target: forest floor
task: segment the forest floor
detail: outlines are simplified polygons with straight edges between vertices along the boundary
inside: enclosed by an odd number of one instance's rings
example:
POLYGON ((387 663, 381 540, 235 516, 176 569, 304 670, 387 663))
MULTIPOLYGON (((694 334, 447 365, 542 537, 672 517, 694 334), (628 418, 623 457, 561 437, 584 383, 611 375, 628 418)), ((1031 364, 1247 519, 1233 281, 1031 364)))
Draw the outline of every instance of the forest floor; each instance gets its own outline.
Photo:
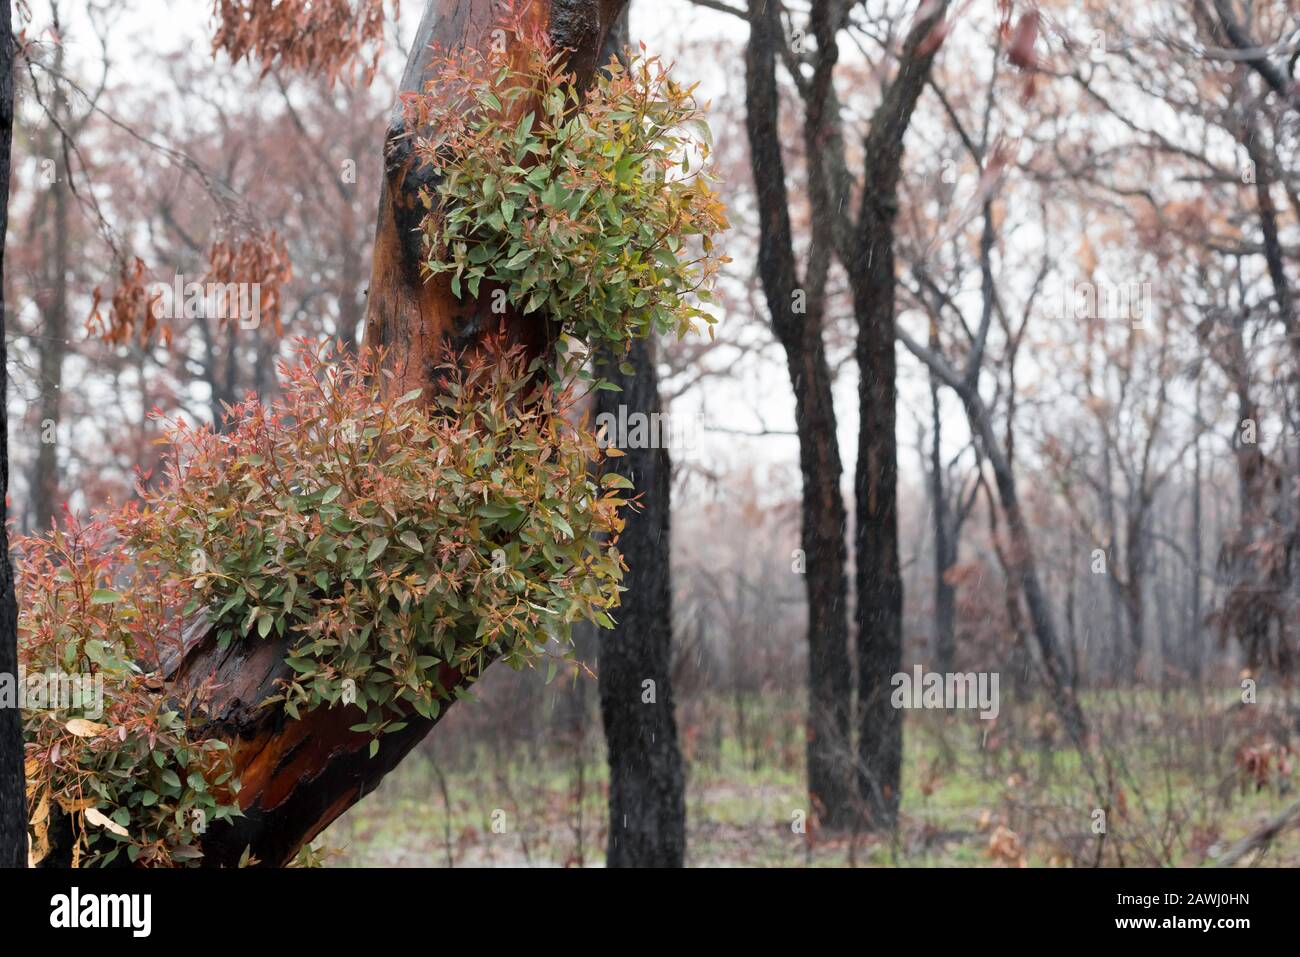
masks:
MULTIPOLYGON (((893 836, 838 834, 796 825, 809 804, 804 790, 801 705, 773 696, 736 696, 722 703, 689 702, 678 710, 688 768, 688 865, 703 866, 1191 866, 1212 865, 1231 845, 1297 799, 1296 708, 1279 700, 1244 706, 1230 697, 1185 692, 1114 691, 1094 693, 1084 701, 1095 732, 1088 760, 1062 739, 1053 716, 1038 703, 1005 704, 993 723, 968 714, 910 711, 906 716, 904 780, 899 829, 893 836)), ((368 797, 317 840, 313 859, 328 866, 603 866, 606 833, 606 776, 598 720, 567 740, 498 736, 468 744, 461 735, 453 754, 437 731, 368 797)), ((1293 827, 1243 864, 1292 867, 1300 863, 1300 827, 1293 827)))

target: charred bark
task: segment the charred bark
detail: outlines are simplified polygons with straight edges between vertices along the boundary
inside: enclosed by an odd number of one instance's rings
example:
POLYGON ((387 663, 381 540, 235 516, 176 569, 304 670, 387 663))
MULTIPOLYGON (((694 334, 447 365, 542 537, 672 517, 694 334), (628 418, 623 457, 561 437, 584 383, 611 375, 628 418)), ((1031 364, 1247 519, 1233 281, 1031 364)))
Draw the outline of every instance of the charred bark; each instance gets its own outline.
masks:
MULTIPOLYGON (((848 647, 846 510, 840 486, 842 467, 836 432, 831 373, 822 335, 823 288, 833 249, 825 207, 830 205, 829 188, 819 176, 811 176, 814 207, 819 207, 806 277, 800 278, 795 260, 784 166, 778 130, 778 97, 775 63, 778 46, 783 42, 777 4, 750 3, 751 34, 746 53, 746 121, 760 224, 758 271, 775 334, 783 348, 794 396, 802 483, 801 538, 808 609, 809 705, 806 754, 810 800, 822 824, 832 827, 849 827, 854 816, 851 783, 852 755, 850 721, 851 674, 848 647)), ((810 103, 807 136, 815 142, 822 137, 823 124, 815 103, 810 103)), ((825 46, 818 76, 825 84, 822 103, 828 97, 831 61, 825 46)), ((827 15, 823 5, 815 11, 823 18, 827 15)))
POLYGON ((898 72, 872 119, 864 147, 864 185, 854 237, 843 256, 852 287, 853 310, 858 324, 856 357, 859 374, 859 442, 855 478, 855 569, 859 713, 858 785, 875 828, 892 828, 896 820, 901 788, 902 714, 891 703, 891 678, 902 666, 902 579, 900 567, 897 497, 895 266, 893 228, 898 209, 897 186, 900 178, 904 137, 942 39, 941 27, 947 10, 946 1, 925 5, 910 29, 900 57, 898 72))
POLYGON ((69 125, 67 94, 62 82, 64 44, 56 44, 54 52, 54 66, 48 110, 50 114, 41 147, 45 155, 53 157, 54 181, 50 187, 53 204, 44 242, 45 273, 37 302, 41 322, 36 347, 40 382, 39 419, 35 424, 40 437, 32 478, 32 528, 39 532, 51 528, 55 523, 60 501, 60 474, 57 454, 59 429, 61 425, 63 372, 69 334, 69 311, 68 304, 70 183, 67 161, 68 150, 61 131, 69 125))
MULTIPOLYGON (((950 503, 942 456, 942 420, 938 381, 931 373, 930 384, 932 411, 929 462, 929 487, 932 515, 934 574, 934 625, 933 650, 935 670, 946 673, 954 671, 956 652, 956 589, 948 580, 948 572, 957 564, 960 533, 960 509, 954 509, 950 503)), ((932 336, 932 349, 936 337, 932 336)))
MULTIPOLYGON (((418 198, 422 187, 433 187, 432 173, 415 162, 412 139, 399 104, 395 109, 384 143, 384 169, 366 314, 365 345, 385 351, 388 368, 396 374, 391 386, 399 393, 435 385, 435 371, 448 345, 458 352, 473 350, 487 334, 499 334, 512 345, 522 345, 532 356, 542 353, 555 331, 536 317, 526 321, 510 306, 502 315, 491 311, 493 287, 484 285, 479 299, 458 299, 451 291, 449 275, 423 282, 420 275, 422 206, 418 198)), ((427 50, 435 44, 443 51, 487 47, 498 24, 498 6, 490 0, 428 0, 401 83, 401 92, 424 91, 431 79, 427 50)), ((568 63, 582 85, 591 79, 609 29, 627 0, 540 0, 524 5, 526 27, 547 27, 554 43, 571 51, 568 63)))
MULTIPOLYGON (((8 679, 16 684, 18 675, 17 646, 17 609, 7 533, 8 457, 6 401, 7 397, 7 354, 5 322, 7 311, 4 301, 4 238, 7 232, 13 120, 13 48, 10 4, 4 3, 0 12, 0 681, 8 679)), ((21 715, 16 702, 0 701, 0 867, 25 867, 27 858, 27 819, 24 774, 24 755, 21 715)))
MULTIPOLYGON (((629 567, 615 630, 601 638, 598 655, 599 692, 610 774, 607 867, 679 867, 684 864, 685 844, 684 768, 678 744, 671 679, 672 599, 670 564, 670 460, 667 448, 629 448, 612 462, 613 468, 631 480, 640 496, 640 510, 628 515, 618 543, 629 567)), ((635 342, 627 359, 634 371, 630 375, 608 368, 601 375, 621 387, 622 392, 599 391, 596 413, 611 412, 618 417, 620 404, 652 421, 661 410, 652 339, 635 342)))

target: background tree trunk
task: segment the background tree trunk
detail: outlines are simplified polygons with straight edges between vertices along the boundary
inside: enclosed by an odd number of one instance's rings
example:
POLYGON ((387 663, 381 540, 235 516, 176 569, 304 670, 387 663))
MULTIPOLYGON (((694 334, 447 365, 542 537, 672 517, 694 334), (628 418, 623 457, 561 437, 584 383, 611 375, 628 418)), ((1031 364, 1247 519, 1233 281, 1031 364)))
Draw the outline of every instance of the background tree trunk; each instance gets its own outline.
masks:
MULTIPOLYGON (((609 821, 607 866, 682 867, 686 842, 683 762, 679 748, 671 682, 672 596, 670 565, 670 460, 667 448, 628 448, 611 465, 633 482, 640 496, 641 510, 629 515, 618 543, 629 567, 621 605, 615 615, 619 626, 599 638, 598 665, 600 700, 609 767, 609 821)), ((635 370, 630 376, 608 368, 601 375, 622 387, 622 392, 599 391, 596 413, 611 412, 617 417, 620 404, 631 414, 658 415, 661 410, 652 339, 634 342, 627 360, 635 370)))
MULTIPOLYGON (((672 688, 671 465, 665 431, 659 429, 659 447, 630 448, 611 462, 613 469, 633 481, 642 509, 628 515, 618 543, 629 568, 615 629, 599 636, 597 659, 601 710, 609 768, 609 824, 606 863, 608 867, 681 867, 685 856, 685 773, 678 740, 672 688)), ((641 413, 651 424, 662 411, 653 337, 633 342, 626 358, 633 373, 620 372, 616 361, 601 370, 601 376, 619 386, 621 391, 597 390, 594 414, 611 413, 621 421, 620 405, 628 417, 641 413)), ((630 41, 626 8, 611 30, 600 62, 621 54, 630 41)))
POLYGON ((850 275, 854 313, 858 324, 856 355, 859 377, 859 440, 855 479, 855 570, 859 714, 858 785, 875 827, 892 828, 896 820, 901 787, 902 713, 891 704, 891 677, 901 669, 903 587, 900 567, 897 497, 895 270, 893 230, 898 207, 897 186, 900 178, 904 137, 943 37, 938 31, 947 12, 947 2, 923 3, 903 45, 897 73, 874 114, 864 146, 864 184, 858 221, 844 264, 850 275))
POLYGON ((69 335, 68 293, 69 271, 69 207, 71 187, 67 162, 67 146, 60 128, 67 129, 70 123, 66 91, 61 78, 64 67, 64 43, 54 45, 54 78, 50 85, 50 117, 43 135, 42 150, 53 164, 55 181, 49 186, 53 199, 52 215, 46 224, 44 277, 38 300, 41 323, 37 340, 40 385, 39 418, 35 424, 40 438, 32 481, 32 528, 39 532, 53 527, 60 504, 60 477, 57 452, 61 426, 63 370, 69 335))
POLYGON ((947 581, 947 572, 957 562, 959 531, 953 523, 953 511, 950 507, 942 454, 942 420, 938 381, 931 372, 930 381, 932 412, 930 463, 930 492, 932 515, 934 562, 934 669, 945 673, 953 671, 956 651, 956 588, 947 581))
MULTIPOLYGON (((848 651, 846 508, 840 486, 842 467, 835 423, 831 375, 822 332, 825 278, 833 253, 833 242, 820 234, 831 222, 825 210, 817 219, 806 277, 800 280, 795 259, 779 127, 776 58, 778 45, 784 43, 776 4, 753 0, 750 5, 750 38, 746 52, 746 125, 750 146, 750 166, 759 205, 760 234, 758 270, 775 335, 783 347, 794 396, 802 482, 801 535, 808 614, 809 697, 806 755, 810 801, 822 825, 848 827, 854 815, 851 785, 851 668, 848 651)), ((812 200, 817 207, 829 203, 829 193, 819 181, 812 200)), ((820 138, 821 119, 810 115, 808 136, 820 138)))
MULTIPOLYGON (((13 120, 13 45, 11 31, 11 4, 0 4, 0 175, 0 682, 11 681, 16 696, 18 672, 16 632, 17 610, 7 531, 8 485, 7 382, 6 311, 4 299, 4 243, 7 230, 13 120)), ((4 701, 0 691, 0 867, 25 867, 27 858, 26 805, 21 714, 16 701, 4 701)))

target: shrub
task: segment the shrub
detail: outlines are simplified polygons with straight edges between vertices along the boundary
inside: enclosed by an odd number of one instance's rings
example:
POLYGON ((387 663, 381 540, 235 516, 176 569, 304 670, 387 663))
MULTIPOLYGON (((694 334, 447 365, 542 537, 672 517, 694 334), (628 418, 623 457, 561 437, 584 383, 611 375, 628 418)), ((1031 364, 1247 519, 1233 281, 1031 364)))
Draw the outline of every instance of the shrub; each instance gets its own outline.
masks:
POLYGON ((288 714, 338 701, 348 679, 368 719, 358 727, 376 733, 400 723, 407 707, 432 718, 449 692, 438 679, 441 668, 470 673, 496 657, 518 664, 537 656, 552 637, 566 643, 572 623, 581 618, 612 626, 606 611, 617 603, 620 557, 606 536, 620 528, 616 512, 626 480, 612 473, 599 480, 588 469, 598 454, 593 438, 557 416, 562 397, 531 382, 517 354, 475 358, 463 372, 447 365, 445 387, 424 404, 418 391, 394 398, 376 398, 370 368, 344 363, 323 371, 316 359, 286 370, 285 397, 269 411, 253 398, 236 410, 235 427, 225 435, 175 424, 169 441, 187 453, 168 467, 167 493, 127 531, 135 555, 193 586, 189 611, 210 607, 221 644, 274 634, 294 638, 288 662, 297 674, 282 695, 288 714))
POLYGON ((449 366, 435 396, 375 394, 376 364, 328 360, 324 349, 306 349, 299 364, 283 369, 284 397, 269 407, 252 398, 234 409, 227 433, 168 421, 167 438, 174 452, 159 485, 140 489, 141 499, 87 526, 19 542, 22 657, 27 668, 94 666, 113 702, 100 723, 84 720, 84 708, 37 708, 25 712, 33 801, 54 800, 78 817, 81 839, 106 864, 125 843, 130 858, 162 863, 198 855, 190 819, 195 808, 214 820, 229 816, 237 787, 221 757, 219 740, 194 740, 205 694, 174 704, 158 670, 159 652, 180 640, 181 621, 205 608, 221 644, 285 638, 292 675, 275 698, 293 718, 312 708, 354 703, 360 709, 354 729, 376 735, 399 730, 413 713, 434 718, 456 690, 457 679, 500 657, 517 668, 570 647, 570 628, 580 618, 610 627, 623 569, 615 544, 625 478, 596 471, 600 453, 591 434, 568 426, 562 414, 565 397, 527 375, 522 355, 487 352, 460 370, 449 366))
POLYGON ((156 666, 160 649, 180 640, 180 609, 187 591, 182 582, 157 575, 153 569, 136 567, 117 527, 139 508, 134 504, 86 525, 73 521, 41 538, 18 539, 19 652, 21 677, 30 685, 23 712, 32 861, 40 861, 50 852, 50 827, 62 812, 72 830, 72 864, 110 864, 124 851, 131 862, 163 865, 201 858, 194 839, 208 824, 234 814, 233 797, 236 791, 223 741, 196 739, 188 720, 202 711, 202 688, 189 700, 178 701, 165 694, 156 666), (64 681, 61 693, 53 681, 64 681))

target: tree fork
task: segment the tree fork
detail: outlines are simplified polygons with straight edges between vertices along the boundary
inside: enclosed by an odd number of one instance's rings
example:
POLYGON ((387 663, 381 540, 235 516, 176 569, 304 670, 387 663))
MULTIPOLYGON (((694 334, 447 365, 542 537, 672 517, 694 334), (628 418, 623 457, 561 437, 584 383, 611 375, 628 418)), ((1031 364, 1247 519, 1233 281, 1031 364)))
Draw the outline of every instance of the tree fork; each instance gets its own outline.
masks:
MULTIPOLYGON (((499 316, 491 310, 494 288, 486 283, 477 299, 459 299, 451 292, 449 275, 421 282, 420 189, 433 186, 432 172, 418 168, 400 103, 395 109, 384 143, 385 176, 381 190, 371 280, 367 303, 365 344, 384 351, 387 368, 396 375, 390 386, 401 393, 435 384, 437 368, 448 345, 458 353, 472 351, 488 333, 501 332, 511 345, 522 345, 530 355, 539 355, 549 343, 547 325, 536 321, 522 322, 510 303, 499 316)), ((428 0, 401 84, 402 93, 423 91, 431 79, 426 51, 435 43, 442 51, 489 48, 499 24, 498 5, 490 0, 428 0)), ((584 88, 594 73, 608 32, 628 0, 532 0, 522 6, 525 28, 547 27, 555 46, 570 50, 568 65, 584 88)))

